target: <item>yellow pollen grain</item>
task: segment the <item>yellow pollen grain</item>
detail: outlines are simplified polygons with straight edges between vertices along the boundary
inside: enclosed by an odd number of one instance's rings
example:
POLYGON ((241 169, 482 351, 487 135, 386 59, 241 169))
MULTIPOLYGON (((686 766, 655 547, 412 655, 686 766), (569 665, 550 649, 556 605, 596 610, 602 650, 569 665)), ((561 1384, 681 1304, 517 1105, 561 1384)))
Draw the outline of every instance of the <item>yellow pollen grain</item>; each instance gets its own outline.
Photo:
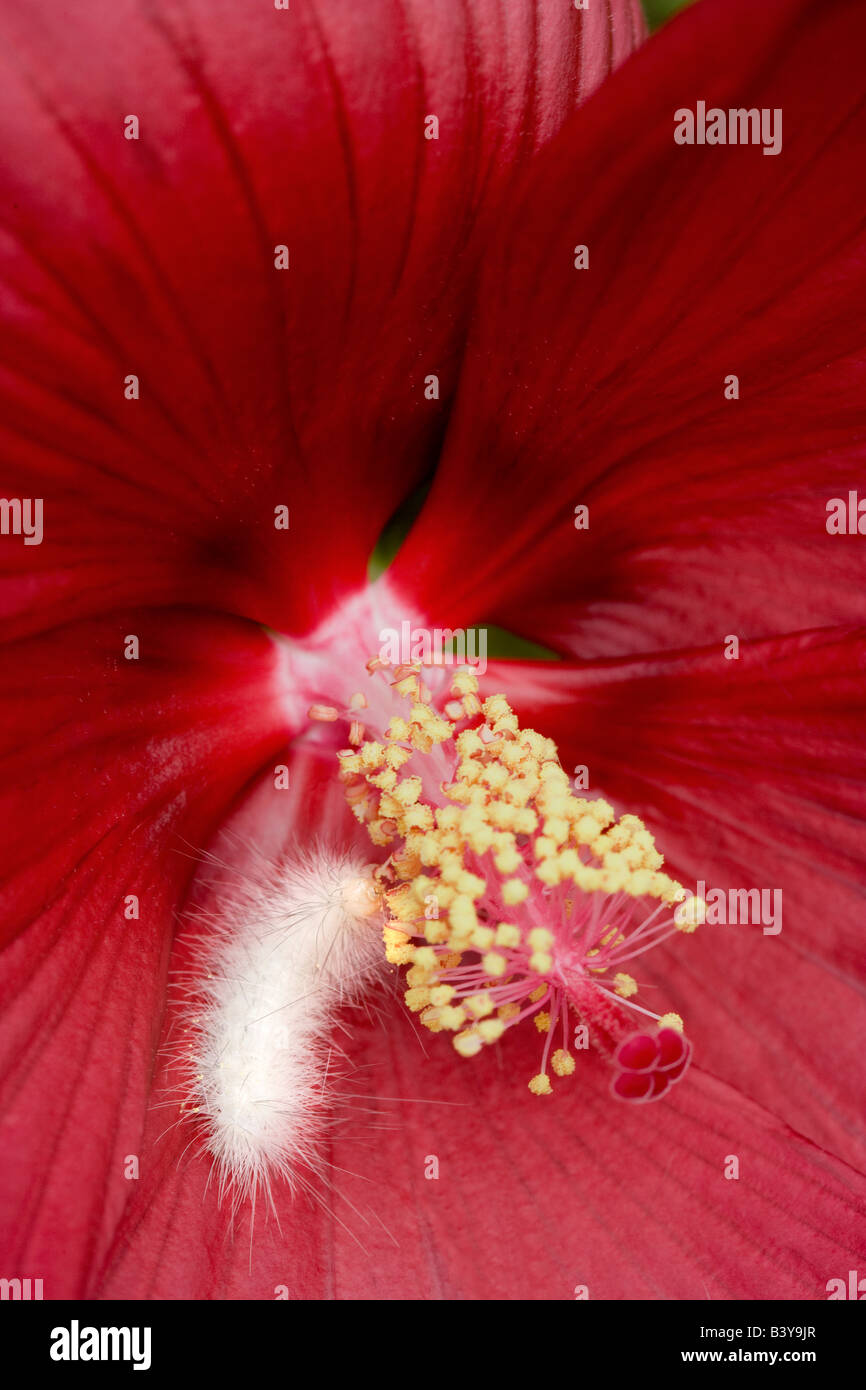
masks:
POLYGON ((482 967, 485 973, 494 977, 500 977, 505 974, 507 967, 507 958, 496 952, 491 952, 486 953, 482 959, 482 967))
POLYGON ((488 722, 492 722, 498 718, 512 714, 511 707, 505 695, 499 693, 489 696, 483 703, 483 711, 488 722))
POLYGON ((449 921, 453 931, 469 937, 479 925, 473 901, 467 896, 458 894, 452 902, 448 910, 449 921))
POLYGON ((548 951, 554 942, 554 936, 547 928, 533 928, 529 933, 527 938, 529 946, 534 950, 539 951, 548 951))
POLYGON ((403 696, 414 697, 418 695, 419 691, 419 683, 417 678, 414 674, 410 674, 393 683, 393 687, 398 694, 403 696))
POLYGON ((681 1016, 676 1013, 671 1012, 660 1017, 658 1021, 660 1028, 668 1028, 683 1034, 684 1026, 681 1016))
POLYGON ((529 894, 529 889, 526 883, 518 879, 507 879, 502 886, 502 899, 506 906, 513 906, 525 901, 529 894))
POLYGON ((489 993, 479 993, 464 999, 465 1006, 470 1013, 477 1018, 481 1018, 485 1017, 493 1012, 494 1006, 493 1002, 490 997, 489 993))
POLYGON ((429 1004, 431 1003, 429 988, 424 987, 422 988, 411 988, 407 990, 404 995, 404 1001, 407 1007, 413 1012, 419 1012, 429 1004))
POLYGON ((495 944, 506 949, 514 949, 518 948, 521 942, 521 934, 520 930, 516 925, 507 923, 498 923, 495 935, 495 944))
POLYGON ((432 809, 426 805, 413 805, 406 810, 402 819, 404 830, 428 830, 433 828, 434 820, 432 809))
POLYGON ((679 931, 688 934, 693 933, 699 924, 703 924, 706 920, 707 903, 701 898, 694 897, 679 903, 674 913, 674 924, 679 931))
POLYGON ((494 855, 494 862, 497 869, 500 873, 505 874, 514 873, 518 868, 523 860, 514 846, 502 848, 498 853, 494 855))
POLYGON ((552 1054, 551 1063, 552 1068, 557 1075, 561 1077, 572 1074, 575 1070, 575 1060, 573 1056, 564 1049, 558 1049, 552 1054))
POLYGON ((434 987, 430 991, 430 1001, 432 1005, 440 1008, 449 1004, 456 992, 453 986, 447 985, 439 985, 434 987))
POLYGON ((485 951, 494 945, 496 938, 496 934, 491 928, 484 926, 479 926, 473 932, 470 939, 472 946, 480 951, 485 951))
POLYGON ((410 884, 410 890, 417 903, 424 904, 426 898, 432 895, 436 886, 436 880, 424 874, 418 874, 412 880, 410 884))
POLYGON ((547 984, 542 984, 538 986, 530 993, 529 998, 531 1002, 537 1002, 543 998, 548 992, 548 988, 547 984))
POLYGON ((545 1073, 540 1073, 529 1080, 528 1087, 533 1094, 538 1095, 546 1095, 552 1093, 552 1087, 549 1078, 545 1073))
POLYGON ((362 764, 365 768, 371 771, 380 767, 384 759, 385 748, 377 742, 373 741, 369 741, 364 743, 360 751, 360 756, 362 764))
POLYGON ((488 1018, 481 1022, 477 1026, 477 1030, 483 1040, 487 1044, 492 1044, 500 1038, 505 1031, 505 1024, 501 1019, 495 1018, 488 1018))
POLYGON ((500 1018, 507 1022, 518 1015, 520 1011, 519 1006, 516 1002, 510 1002, 501 1006, 497 1009, 497 1013, 500 1018))
POLYGON ((500 832, 514 832, 514 822, 517 812, 515 808, 505 801, 494 800, 487 806, 487 817, 490 823, 497 827, 500 832))
POLYGON ((553 966, 553 958, 549 953, 537 951, 530 956, 529 963, 530 969, 535 973, 541 975, 548 975, 553 966))
POLYGON ((421 794, 423 785, 421 777, 404 778, 394 790, 393 795, 399 806, 408 807, 417 803, 421 794))
POLYGON ((562 874, 557 859, 552 856, 543 860, 535 869, 535 876, 548 887, 554 887, 562 881, 562 874))
POLYGON ((430 984, 435 977, 434 973, 423 967, 415 964, 406 972, 406 982, 411 987, 422 987, 430 984))
POLYGON ((495 791, 501 791, 506 787, 509 781, 508 769, 498 762, 494 762, 483 769, 482 779, 486 785, 495 791))
POLYGON ((462 760, 469 760, 477 756, 483 755, 485 751, 485 746, 477 730, 465 730, 458 735, 454 741, 458 754, 462 760))
POLYGON ((447 925, 444 921, 436 919, 425 920, 423 926, 425 939, 432 945, 443 944, 447 942, 449 933, 447 925))
POLYGON ((413 922, 417 914, 417 904, 414 899, 410 885, 406 884, 390 891, 386 895, 387 905, 392 917, 402 922, 413 922))
POLYGON ((397 774, 393 769, 387 768, 381 772, 374 774, 368 777, 369 784, 382 791, 388 792, 392 791, 397 784, 397 774))
POLYGON ((395 745, 391 745, 385 749, 383 760, 390 769, 399 769, 412 755, 410 750, 399 747, 395 745))
POLYGON ((550 1014, 544 1010, 534 1015, 534 1022, 535 1026, 540 1033, 546 1033, 549 1031, 551 1022, 550 1014))
POLYGON ((411 945, 405 946, 393 944, 386 944, 386 960, 390 963, 396 965, 407 965, 412 959, 412 952, 414 948, 411 945))
POLYGON ((624 890, 631 896, 639 897, 647 895, 652 888, 653 876, 648 870, 638 866, 624 885, 624 890))
POLYGON ((458 671, 455 675, 450 687, 451 694, 462 696, 478 693, 478 682, 476 676, 470 672, 466 671, 458 671))
POLYGON ((613 978, 614 989, 616 994, 624 998, 628 998, 637 993, 638 987, 636 982, 632 976, 624 972, 618 972, 613 978))
POLYGON ((479 855, 485 854, 492 846, 494 841, 494 832, 488 825, 484 824, 467 831, 466 837, 467 843, 474 852, 479 855))
POLYGON ((557 816, 548 816, 543 823, 543 833, 558 845, 562 845, 568 836, 569 830, 569 825, 567 819, 557 816))
POLYGON ((684 891, 681 885, 664 874, 656 873, 653 878, 652 896, 657 897, 662 901, 672 904, 682 901, 684 891))
POLYGON ((442 1027, 449 1030, 458 1030, 466 1020, 466 1013, 464 1009, 460 1007, 447 1006, 440 1009, 439 1016, 439 1020, 442 1027))
POLYGON ((483 1044, 477 1032, 466 1030, 455 1035, 452 1041, 455 1049, 461 1056, 468 1058, 475 1056, 480 1052, 483 1044))
POLYGON ((483 894, 487 886, 484 878, 468 872, 463 872, 457 879, 455 886, 458 893, 476 899, 483 894))

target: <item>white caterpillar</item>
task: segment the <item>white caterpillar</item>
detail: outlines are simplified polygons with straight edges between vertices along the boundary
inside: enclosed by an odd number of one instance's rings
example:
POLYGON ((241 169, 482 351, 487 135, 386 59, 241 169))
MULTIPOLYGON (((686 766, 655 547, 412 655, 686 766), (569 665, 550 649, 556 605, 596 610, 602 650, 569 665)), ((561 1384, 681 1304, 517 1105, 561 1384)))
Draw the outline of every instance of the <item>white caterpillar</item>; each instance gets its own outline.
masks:
POLYGON ((220 1196, 230 1190, 235 1204, 270 1189, 273 1177, 282 1176, 293 1188, 316 1162, 328 1100, 326 1090, 334 1015, 342 1004, 356 1002, 370 980, 382 972, 384 963, 378 902, 367 867, 359 855, 319 847, 280 864, 259 864, 255 878, 243 877, 225 902, 204 917, 188 978, 186 1027, 177 1051, 183 1075, 185 1110, 201 1124, 204 1142, 215 1163, 220 1196))

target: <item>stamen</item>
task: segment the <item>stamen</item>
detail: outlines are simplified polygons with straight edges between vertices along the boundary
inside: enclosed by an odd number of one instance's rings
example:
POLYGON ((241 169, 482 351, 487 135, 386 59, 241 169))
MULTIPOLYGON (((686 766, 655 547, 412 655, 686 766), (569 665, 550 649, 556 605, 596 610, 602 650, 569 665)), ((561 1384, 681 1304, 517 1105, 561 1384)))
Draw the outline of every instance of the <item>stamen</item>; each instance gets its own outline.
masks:
MULTIPOLYGON (((475 673, 461 669, 445 690, 441 667, 432 673, 416 664, 395 668, 374 657, 367 669, 387 690, 388 700, 372 693, 366 703, 362 738, 356 696, 341 716, 350 722, 350 745, 338 755, 347 800, 375 844, 389 849, 389 857, 375 873, 391 916, 383 932, 387 959, 408 967, 406 1004, 432 1032, 450 1031, 458 1054, 472 1058, 530 1017, 545 1040, 540 1070, 528 1083, 533 1094, 551 1094, 550 1070, 559 1079, 575 1074, 569 1021, 573 1013, 586 1027, 590 1041, 615 1070, 612 1092, 621 1099, 644 1102, 662 1095, 685 1071, 691 1054, 678 1015, 656 1013, 636 1002, 639 982, 621 967, 675 932, 691 933, 703 918, 702 905, 666 874, 651 834, 634 814, 620 817, 605 800, 575 797, 553 741, 521 724, 503 693, 480 698, 475 673), (637 1019, 651 1019, 655 1027, 634 1032, 637 1019), (635 1069, 634 1058, 647 1055, 647 1067, 635 1069), (424 681, 438 690, 435 703, 424 681)), ((330 707, 316 707, 311 718, 331 717, 330 707)))

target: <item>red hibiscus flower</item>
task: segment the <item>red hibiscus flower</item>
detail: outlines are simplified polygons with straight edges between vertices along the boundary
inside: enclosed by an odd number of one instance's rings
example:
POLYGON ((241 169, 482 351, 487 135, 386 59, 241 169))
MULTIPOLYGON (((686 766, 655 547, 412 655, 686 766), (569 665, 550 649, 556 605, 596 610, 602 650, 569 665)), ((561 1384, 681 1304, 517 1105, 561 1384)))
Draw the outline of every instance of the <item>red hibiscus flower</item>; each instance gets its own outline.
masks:
POLYGON ((862 197, 865 12, 855 0, 703 0, 618 67, 644 36, 638 6, 389 0, 241 10, 235 0, 87 0, 71 18, 4 4, 2 285, 4 878, 1 1114, 3 1275, 43 1279, 46 1297, 573 1298, 818 1298, 863 1257, 863 1015, 858 925, 863 909, 866 640, 858 511, 866 371, 860 318, 866 266, 862 197), (335 772, 346 733, 306 718, 310 704, 350 708, 384 626, 494 623, 551 648, 559 660, 492 662, 483 679, 618 811, 641 816, 682 884, 783 894, 784 923, 708 925, 640 956, 641 997, 688 1020, 688 1034, 649 1025, 546 1097, 525 1086, 538 1067, 539 1032, 527 1025, 467 1061, 444 1038, 419 1034, 397 998, 370 993, 375 1015, 347 1011, 339 1044, 347 1075, 321 1178, 308 1195, 276 1182, 271 1212, 221 1203, 193 1122, 178 1121, 171 983, 187 978, 189 910, 206 936, 231 878, 327 839, 372 854, 335 772), (675 141, 675 112, 782 111, 782 149, 675 141), (368 585, 367 560, 388 519, 433 476, 432 488, 392 568, 368 585), (826 522, 833 499, 845 499, 854 534, 834 534, 826 522))

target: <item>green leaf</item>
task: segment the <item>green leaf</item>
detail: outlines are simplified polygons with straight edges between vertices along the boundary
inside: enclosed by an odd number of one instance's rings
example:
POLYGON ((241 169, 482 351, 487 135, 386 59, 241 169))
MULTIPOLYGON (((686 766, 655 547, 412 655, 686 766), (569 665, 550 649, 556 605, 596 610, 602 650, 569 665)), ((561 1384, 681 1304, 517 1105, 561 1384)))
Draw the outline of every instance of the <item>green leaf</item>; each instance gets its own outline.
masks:
POLYGON ((646 15, 651 28, 655 29, 694 0, 643 0, 646 15))

